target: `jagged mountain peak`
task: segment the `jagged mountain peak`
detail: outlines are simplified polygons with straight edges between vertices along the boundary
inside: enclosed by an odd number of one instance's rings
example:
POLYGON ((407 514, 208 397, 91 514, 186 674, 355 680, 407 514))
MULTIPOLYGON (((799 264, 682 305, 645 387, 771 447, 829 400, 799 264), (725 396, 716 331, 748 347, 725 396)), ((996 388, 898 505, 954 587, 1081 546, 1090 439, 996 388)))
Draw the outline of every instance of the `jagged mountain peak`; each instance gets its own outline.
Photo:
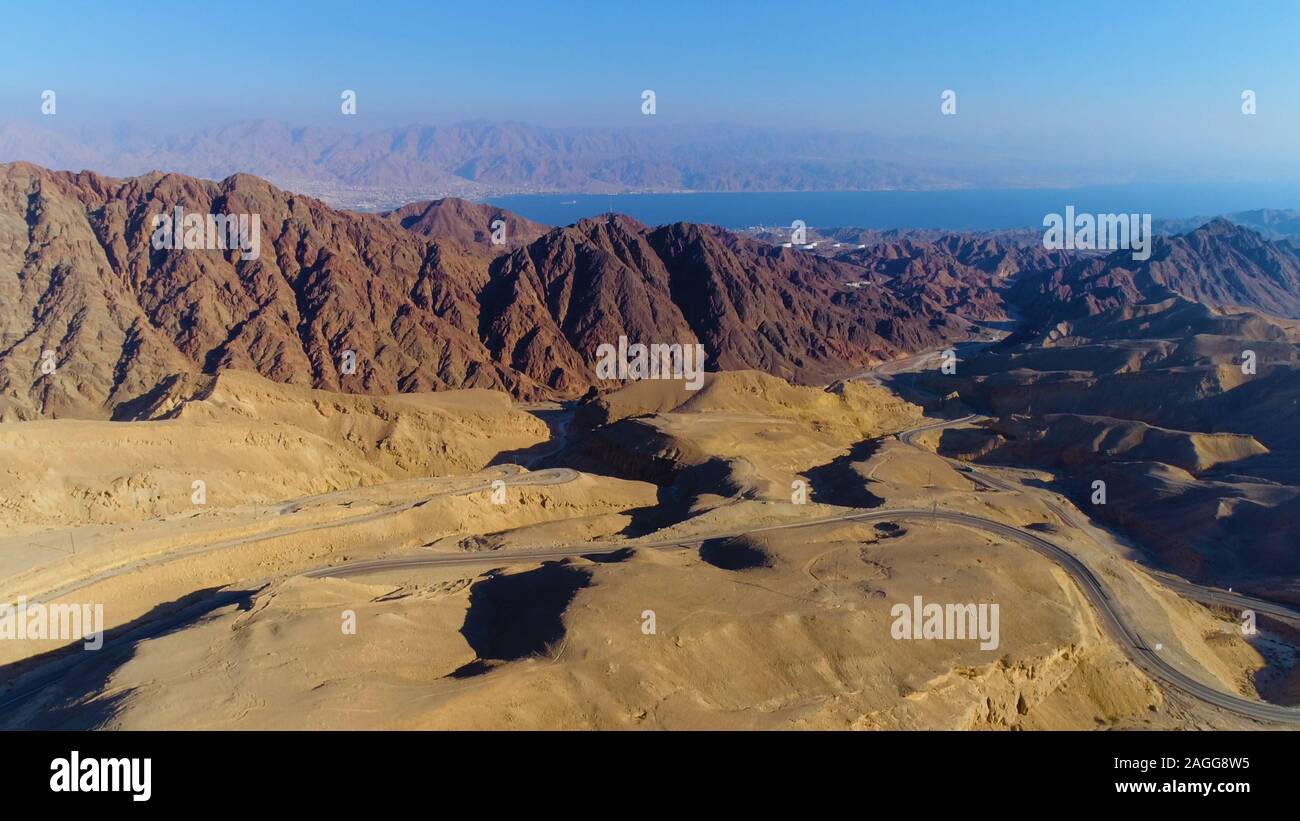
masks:
POLYGON ((965 324, 927 306, 910 306, 888 293, 847 292, 842 283, 863 273, 848 263, 773 248, 713 227, 681 223, 654 229, 622 215, 608 215, 549 230, 502 211, 519 244, 503 251, 481 235, 476 225, 500 209, 457 201, 417 204, 383 215, 339 211, 245 173, 214 181, 163 173, 120 179, 11 163, 0 171, 0 356, 0 416, 108 416, 178 374, 213 374, 236 367, 277 381, 364 394, 482 386, 523 397, 580 396, 593 386, 608 387, 592 366, 599 346, 625 336, 636 341, 705 344, 710 368, 755 368, 801 382, 824 381, 880 358, 925 348, 967 333, 965 324), (155 248, 151 244, 153 218, 179 205, 189 213, 256 214, 260 223, 260 248, 155 248), (45 351, 54 351, 55 372, 40 371, 45 351))

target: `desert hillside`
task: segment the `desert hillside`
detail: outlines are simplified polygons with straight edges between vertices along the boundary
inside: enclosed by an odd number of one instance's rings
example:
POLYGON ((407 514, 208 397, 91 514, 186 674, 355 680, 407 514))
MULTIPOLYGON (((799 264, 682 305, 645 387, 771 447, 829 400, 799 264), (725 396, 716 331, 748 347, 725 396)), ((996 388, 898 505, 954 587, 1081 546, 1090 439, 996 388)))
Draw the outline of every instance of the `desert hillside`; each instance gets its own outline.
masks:
MULTIPOLYGON (((94 666, 57 641, 3 643, 9 709, 3 726, 141 728, 679 728, 962 729, 1243 726, 1242 719, 1165 689, 1132 663, 1075 584, 1053 561, 996 532, 931 518, 930 506, 1030 532, 1049 533, 1108 579, 1144 629, 1162 637, 1179 663, 1246 700, 1288 685, 1271 659, 1236 633, 1234 622, 1160 587, 1099 536, 1064 531, 1053 495, 1004 471, 1000 490, 952 465, 907 434, 934 421, 872 380, 848 380, 830 390, 795 385, 755 370, 714 373, 697 393, 644 382, 590 400, 581 408, 515 405, 504 392, 464 391, 388 396, 341 395, 230 371, 176 382, 133 409, 138 421, 53 420, 7 424, 6 472, 18 503, 4 512, 23 535, 3 542, 4 596, 103 603, 110 637, 94 666), (999 606, 996 640, 900 642, 892 630, 892 608, 917 596, 999 606), (192 504, 189 479, 207 477, 207 504, 192 504)), ((1171 447, 1155 432, 1123 434, 1136 447, 1171 447)))
POLYGON ((869 247, 818 254, 687 222, 654 227, 614 214, 549 229, 488 207, 445 198, 379 214, 346 213, 243 174, 215 182, 162 173, 120 180, 14 164, 0 168, 0 598, 103 606, 107 643, 94 664, 57 636, 0 643, 7 727, 914 728, 969 729, 1243 727, 1292 723, 1300 680, 1294 618, 1296 472, 1299 333, 1286 297, 1294 248, 1215 223, 1161 241, 1151 265, 1131 268, 1106 255, 1049 253, 1010 236, 892 235, 869 247), (702 345, 706 370, 699 382, 610 378, 594 368, 598 347, 620 341, 702 345), (202 214, 257 214, 264 232, 256 249, 152 248, 152 218, 179 208, 202 214), (998 637, 960 634, 904 642, 892 613, 923 599, 1000 617, 998 637), (1234 590, 1270 596, 1260 632, 1243 635, 1236 618, 1252 601, 1234 590), (508 241, 492 243, 490 221, 504 220, 508 241))
POLYGON ((1300 350, 1292 321, 1255 310, 1227 307, 1224 303, 1271 305, 1268 289, 1288 278, 1290 245, 1267 241, 1245 228, 1220 221, 1158 243, 1150 265, 1134 273, 1097 260, 1077 263, 1045 277, 1022 279, 1007 293, 1026 320, 1013 335, 965 360, 953 375, 925 372, 909 383, 922 403, 937 407, 935 396, 959 396, 965 407, 992 418, 980 430, 947 430, 938 445, 945 454, 986 463, 1031 465, 1053 470, 1056 485, 1085 510, 1149 550, 1154 563, 1191 578, 1238 589, 1252 589, 1296 600, 1292 582, 1300 569, 1295 557, 1291 510, 1300 494, 1300 437, 1293 422, 1300 410, 1300 350), (1093 503, 1096 482, 1106 483, 1106 503, 1093 503))
POLYGON ((182 386, 152 408, 148 421, 120 422, 64 419, 0 424, 0 527, 14 533, 82 523, 108 524, 257 503, 265 503, 408 478, 467 473, 484 468, 499 452, 530 447, 548 438, 546 425, 530 414, 514 409, 508 396, 499 392, 467 391, 389 396, 355 396, 275 383, 254 374, 228 371, 182 386), (202 503, 193 502, 195 481, 203 483, 202 503))

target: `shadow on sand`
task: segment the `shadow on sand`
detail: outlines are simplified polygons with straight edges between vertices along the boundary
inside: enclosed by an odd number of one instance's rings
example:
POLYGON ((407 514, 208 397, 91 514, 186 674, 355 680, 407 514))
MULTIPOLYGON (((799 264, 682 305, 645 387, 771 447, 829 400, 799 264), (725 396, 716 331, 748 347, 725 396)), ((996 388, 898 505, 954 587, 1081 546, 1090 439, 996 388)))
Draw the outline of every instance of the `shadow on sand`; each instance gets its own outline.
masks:
POLYGON ((86 650, 83 641, 0 667, 0 680, 9 683, 0 696, 0 726, 6 729, 48 729, 71 730, 94 729, 101 727, 115 715, 129 691, 102 694, 114 671, 131 658, 142 641, 167 635, 198 622, 214 611, 233 604, 244 610, 249 609, 256 590, 228 590, 224 588, 208 588, 157 606, 136 619, 105 632, 103 646, 97 650, 86 650))
POLYGON ((563 638, 565 632, 562 615, 578 591, 589 585, 591 572, 564 562, 547 562, 533 570, 509 574, 493 571, 487 578, 472 585, 469 592, 469 608, 460 631, 478 658, 450 673, 451 678, 469 678, 488 671, 490 662, 513 661, 549 653, 552 646, 563 638))
POLYGON ((869 491, 866 486, 870 481, 855 468, 855 463, 865 462, 872 457, 881 445, 881 439, 869 439, 855 444, 848 453, 824 465, 804 471, 803 475, 808 478, 812 492, 812 499, 819 503, 858 508, 873 508, 881 506, 884 500, 869 491))

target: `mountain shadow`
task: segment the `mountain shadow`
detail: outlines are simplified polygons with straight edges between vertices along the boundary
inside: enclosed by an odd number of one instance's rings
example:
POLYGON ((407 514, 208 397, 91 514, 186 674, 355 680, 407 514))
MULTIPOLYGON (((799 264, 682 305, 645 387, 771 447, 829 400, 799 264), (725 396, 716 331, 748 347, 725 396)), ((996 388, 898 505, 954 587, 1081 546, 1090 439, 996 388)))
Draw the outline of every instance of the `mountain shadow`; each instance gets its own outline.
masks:
POLYGON ((0 680, 10 683, 0 696, 0 729, 84 730, 101 728, 116 715, 121 704, 130 694, 129 690, 101 695, 114 672, 130 659, 141 641, 162 637, 194 624, 213 611, 234 604, 244 611, 249 609, 258 590, 229 590, 215 587, 200 590, 176 600, 160 604, 138 618, 105 632, 102 647, 93 651, 85 649, 83 641, 0 667, 0 680))
POLYGON ((452 678, 468 678, 490 670, 489 663, 520 660, 545 652, 564 636, 563 614, 578 591, 589 586, 591 572, 567 563, 548 562, 536 569, 509 575, 496 571, 470 588, 468 611, 460 631, 476 654, 477 659, 451 672, 452 678))
POLYGON ((824 465, 807 470, 802 473, 809 481, 812 499, 819 503, 861 508, 875 508, 883 504, 884 500, 869 491, 866 486, 871 481, 858 469, 857 465, 868 460, 880 448, 880 438, 861 441, 853 446, 848 453, 824 465))

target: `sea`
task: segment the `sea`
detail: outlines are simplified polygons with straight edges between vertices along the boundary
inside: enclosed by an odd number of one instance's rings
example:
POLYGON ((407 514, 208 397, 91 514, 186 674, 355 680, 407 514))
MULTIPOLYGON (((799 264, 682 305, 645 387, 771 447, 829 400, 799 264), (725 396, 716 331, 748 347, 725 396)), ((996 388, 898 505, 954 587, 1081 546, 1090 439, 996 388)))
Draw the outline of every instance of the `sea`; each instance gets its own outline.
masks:
POLYGON ((1300 183, 1215 184, 1135 184, 1049 189, 986 189, 925 191, 697 193, 660 193, 605 195, 513 195, 488 198, 488 202, 541 223, 560 226, 611 211, 628 215, 652 226, 681 221, 712 224, 729 229, 788 226, 800 219, 809 227, 855 227, 885 229, 987 230, 1042 227, 1045 214, 1062 213, 1071 204, 1077 213, 1150 213, 1156 219, 1184 219, 1258 209, 1300 209, 1300 183))

